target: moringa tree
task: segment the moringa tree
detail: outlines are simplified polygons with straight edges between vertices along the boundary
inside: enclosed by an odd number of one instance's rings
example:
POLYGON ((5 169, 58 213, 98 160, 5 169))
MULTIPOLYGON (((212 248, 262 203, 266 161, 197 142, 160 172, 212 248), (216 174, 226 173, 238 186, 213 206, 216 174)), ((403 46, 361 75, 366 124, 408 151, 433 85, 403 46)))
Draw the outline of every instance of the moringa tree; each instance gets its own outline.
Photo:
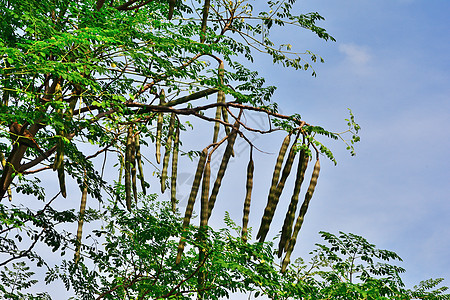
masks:
MULTIPOLYGON (((3 166, 0 181, 0 198, 9 198, 11 204, 1 203, 2 266, 20 258, 41 259, 33 248, 40 239, 56 250, 64 245, 68 238, 56 229, 56 225, 65 222, 79 222, 76 243, 76 260, 80 254, 82 227, 86 212, 87 195, 100 200, 104 191, 129 210, 138 202, 138 189, 147 194, 148 186, 144 176, 143 153, 154 152, 161 189, 171 191, 172 210, 176 210, 177 167, 180 152, 199 160, 184 216, 183 227, 188 228, 197 197, 200 202, 200 241, 204 237, 236 140, 241 139, 248 143, 250 151, 246 185, 247 193, 243 206, 242 239, 246 239, 253 178, 252 149, 258 150, 248 137, 248 133, 267 134, 282 130, 286 132, 276 161, 268 199, 257 237, 261 243, 265 240, 287 178, 294 171, 296 178, 291 200, 283 225, 278 254, 284 255, 283 271, 287 266, 319 175, 321 153, 333 161, 333 155, 315 136, 322 135, 334 139, 345 137, 304 121, 294 112, 288 115, 280 114, 277 103, 270 101, 276 87, 270 86, 242 61, 252 62, 252 51, 264 52, 274 62, 290 68, 309 70, 316 76, 310 63, 323 59, 308 51, 301 53, 293 50, 290 44, 276 44, 268 35, 275 27, 288 25, 311 31, 323 40, 335 40, 316 23, 324 18, 317 13, 293 14, 292 9, 295 0, 266 1, 264 10, 256 10, 251 1, 237 0, 233 1, 117 0, 45 0, 0 0, 0 93, 1 97, 0 116, 1 131, 0 154, 3 166), (20 193, 31 195, 40 200, 47 199, 39 178, 50 174, 58 178, 60 193, 36 210, 17 206, 20 193), (212 140, 197 149, 183 149, 182 142, 197 133, 185 133, 188 122, 182 122, 186 117, 190 120, 197 119, 211 126, 212 140), (66 177, 74 178, 80 187, 81 201, 79 216, 70 211, 58 212, 51 207, 60 196, 69 198, 66 177), (103 171, 91 162, 101 153, 118 160, 117 181, 108 183, 103 177, 103 171), (303 202, 299 204, 299 192, 310 160, 315 160, 312 175, 303 202), (247 124, 245 117, 248 113, 267 116, 267 124, 257 127, 247 124), (26 228, 30 243, 24 246, 21 235, 12 238, 10 233, 17 228, 26 228), (222 157, 218 173, 213 177, 211 173, 211 160, 213 156, 222 157), (85 143, 98 147, 95 151, 86 150, 85 143)), ((353 152, 353 143, 358 141, 358 127, 352 115, 348 122, 348 148, 353 152)), ((176 262, 180 263, 183 258, 184 239, 179 244, 176 262)))

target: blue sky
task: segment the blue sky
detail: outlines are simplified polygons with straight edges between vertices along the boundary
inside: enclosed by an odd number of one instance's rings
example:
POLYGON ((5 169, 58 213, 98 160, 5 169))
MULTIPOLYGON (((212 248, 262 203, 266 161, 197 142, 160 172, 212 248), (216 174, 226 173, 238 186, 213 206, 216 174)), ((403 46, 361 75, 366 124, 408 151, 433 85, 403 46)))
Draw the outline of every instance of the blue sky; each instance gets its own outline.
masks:
MULTIPOLYGON (((356 157, 349 157, 342 142, 331 144, 339 164, 335 167, 330 163, 323 163, 319 182, 298 241, 297 255, 305 256, 320 239, 317 232, 323 230, 335 233, 342 231, 361 235, 381 248, 396 251, 404 260, 403 267, 408 269, 404 277, 407 284, 412 285, 424 279, 442 277, 450 284, 450 167, 448 155, 450 147, 450 60, 448 56, 450 52, 450 1, 417 1, 413 0, 381 1, 341 0, 298 1, 295 7, 301 12, 318 11, 327 19, 319 24, 337 39, 337 43, 320 41, 312 34, 290 28, 277 32, 276 38, 291 43, 298 50, 310 50, 325 58, 325 64, 316 64, 317 78, 311 77, 308 72, 284 70, 281 66, 268 65, 262 57, 257 57, 254 67, 272 84, 278 87, 275 97, 283 112, 299 112, 307 122, 322 125, 328 129, 337 131, 344 130, 348 107, 352 109, 362 129, 356 157)), ((265 190, 261 190, 261 206, 265 206, 265 190)), ((267 163, 268 182, 273 166, 267 163)), ((284 214, 280 208, 278 222, 282 222, 284 214)), ((272 152, 279 151, 274 144, 272 152)))

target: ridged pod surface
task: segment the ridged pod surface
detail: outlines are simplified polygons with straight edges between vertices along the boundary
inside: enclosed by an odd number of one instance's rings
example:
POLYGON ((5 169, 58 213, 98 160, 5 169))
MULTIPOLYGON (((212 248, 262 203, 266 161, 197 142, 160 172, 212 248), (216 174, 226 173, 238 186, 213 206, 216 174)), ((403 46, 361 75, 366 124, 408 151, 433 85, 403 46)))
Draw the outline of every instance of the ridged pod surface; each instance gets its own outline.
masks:
POLYGON ((292 228, 294 220, 298 202, 300 189, 303 182, 309 159, 309 156, 307 155, 305 150, 301 150, 297 169, 297 173, 295 182, 294 189, 286 216, 284 222, 280 239, 278 253, 278 257, 282 256, 283 251, 286 251, 287 247, 287 242, 291 236, 292 232, 292 228))
POLYGON ((131 175, 131 166, 132 162, 131 161, 132 151, 133 131, 132 126, 129 126, 126 140, 125 159, 125 195, 126 205, 128 210, 131 211, 131 192, 132 188, 131 175))
POLYGON ((161 192, 164 193, 166 186, 167 173, 171 151, 172 141, 173 137, 173 133, 175 125, 175 117, 176 117, 175 113, 172 113, 171 116, 169 127, 168 134, 165 147, 165 154, 164 156, 162 169, 161 176, 161 192))
POLYGON ((175 212, 176 210, 177 199, 176 198, 176 194, 177 172, 178 160, 179 144, 179 140, 180 130, 178 126, 177 125, 175 133, 175 137, 173 147, 172 167, 171 186, 171 197, 172 211, 175 212))
POLYGON ((132 189, 135 202, 136 204, 137 202, 137 176, 136 161, 136 157, 135 138, 135 133, 133 132, 131 143, 130 148, 131 146, 131 155, 130 159, 131 163, 130 165, 131 169, 130 168, 131 173, 132 189))
POLYGON ((53 165, 53 170, 55 171, 60 167, 63 162, 64 158, 64 143, 61 138, 57 140, 57 145, 56 143, 57 148, 55 158, 53 165))
MULTIPOLYGON (((223 84, 224 69, 224 65, 223 61, 221 61, 219 67, 218 73, 219 81, 220 84, 223 84)), ((218 135, 220 127, 220 123, 215 121, 213 139, 213 143, 216 143, 218 139, 218 135)), ((225 103, 225 95, 223 91, 224 90, 219 90, 217 94, 217 103, 225 103)), ((222 110, 222 106, 217 106, 216 111, 215 119, 219 120, 221 118, 222 110)))
POLYGON ((202 184, 201 205, 200 222, 200 226, 202 227, 206 227, 208 223, 208 202, 209 198, 210 182, 210 165, 211 161, 209 156, 208 159, 205 165, 202 184))
MULTIPOLYGON (((120 186, 122 181, 123 171, 125 166, 124 155, 123 157, 120 153, 119 158, 119 166, 120 164, 119 172, 118 181, 117 181, 120 186)), ((121 194, 117 193, 116 198, 116 203, 120 201, 120 195, 121 194)))
POLYGON ((156 152, 155 154, 157 163, 159 164, 161 160, 161 149, 160 151, 161 145, 162 126, 163 124, 163 113, 158 113, 157 120, 157 124, 156 141, 155 146, 156 144, 156 152))
MULTIPOLYGON (((161 160, 161 143, 162 129, 164 117, 162 112, 157 113, 157 123, 156 140, 155 144, 156 148, 156 150, 155 154, 157 163, 159 164, 161 160)), ((160 104, 164 104, 165 102, 165 94, 164 90, 161 90, 160 97, 160 104)))
POLYGON ((290 174, 295 157, 297 152, 296 149, 296 142, 298 134, 294 142, 291 146, 285 165, 283 169, 281 179, 280 179, 274 192, 269 194, 270 200, 271 205, 269 206, 270 210, 265 211, 265 215, 267 220, 265 232, 262 233, 261 237, 261 241, 264 241, 270 227, 276 209, 282 192, 284 188, 286 180, 290 174))
POLYGON ((87 190, 86 180, 82 189, 82 193, 80 207, 80 211, 77 230, 77 235, 76 242, 77 240, 75 255, 75 262, 79 262, 78 261, 80 257, 81 244, 82 236, 82 231, 83 227, 85 210, 87 201, 87 196, 88 188, 87 190))
POLYGON ((288 264, 290 263, 290 257, 294 248, 298 234, 302 226, 304 219, 306 213, 311 199, 312 198, 319 175, 320 169, 320 162, 317 158, 314 168, 310 183, 303 203, 298 217, 296 222, 292 236, 289 241, 289 243, 286 252, 285 258, 283 259, 281 272, 285 272, 288 264))
POLYGON ((242 234, 241 232, 242 239, 244 243, 247 242, 248 228, 249 214, 250 210, 251 198, 253 183, 254 163, 252 157, 252 150, 250 150, 250 157, 249 162, 247 168, 246 191, 246 195, 244 203, 243 215, 242 226, 242 234))
POLYGON ((270 189, 267 203, 258 233, 256 238, 263 242, 267 234, 271 220, 270 216, 272 209, 273 201, 276 191, 278 185, 279 177, 285 154, 290 142, 290 138, 291 134, 288 134, 283 141, 277 159, 272 178, 272 181, 270 189))
POLYGON ((208 207, 209 212, 208 213, 208 218, 210 217, 215 204, 216 199, 220 188, 221 184, 223 178, 230 158, 233 152, 233 149, 237 134, 237 130, 239 127, 239 122, 234 123, 235 128, 230 134, 228 138, 228 142, 222 158, 221 164, 220 164, 216 179, 213 186, 209 200, 208 207))
POLYGON ((136 161, 138 168, 139 174, 139 178, 141 183, 141 187, 144 194, 146 194, 146 186, 145 182, 143 169, 142 162, 141 154, 140 149, 140 136, 138 132, 135 136, 135 149, 136 161))
MULTIPOLYGON (((4 155, 0 151, 0 158, 3 170, 4 169, 5 169, 6 164, 6 160, 4 155)), ((12 201, 12 193, 10 185, 7 190, 8 200, 11 201, 12 201)))
MULTIPOLYGON (((65 199, 67 195, 66 190, 65 178, 64 163, 64 142, 60 138, 57 142, 57 152, 55 158, 55 160, 53 166, 53 170, 57 170, 59 184, 61 193, 65 199)), ((60 132, 61 136, 64 132, 60 132)))
MULTIPOLYGON (((205 148, 202 152, 200 157, 194 178, 194 181, 192 185, 191 191, 186 208, 184 217, 183 222, 183 228, 185 228, 189 225, 192 215, 193 209, 202 177, 205 164, 207 156, 207 149, 205 148)), ((176 260, 177 265, 181 260, 181 256, 184 250, 185 240, 181 239, 178 246, 178 252, 176 260)))
MULTIPOLYGON (((229 123, 228 112, 226 107, 224 106, 222 106, 222 117, 224 121, 224 122, 229 123)), ((227 126, 225 126, 225 131, 227 135, 229 134, 230 130, 231 129, 227 126)), ((223 103, 226 103, 225 93, 223 96, 223 103)))
POLYGON ((60 188, 61 194, 65 199, 67 195, 66 189, 65 178, 64 163, 62 163, 59 167, 57 171, 58 175, 58 179, 60 188))

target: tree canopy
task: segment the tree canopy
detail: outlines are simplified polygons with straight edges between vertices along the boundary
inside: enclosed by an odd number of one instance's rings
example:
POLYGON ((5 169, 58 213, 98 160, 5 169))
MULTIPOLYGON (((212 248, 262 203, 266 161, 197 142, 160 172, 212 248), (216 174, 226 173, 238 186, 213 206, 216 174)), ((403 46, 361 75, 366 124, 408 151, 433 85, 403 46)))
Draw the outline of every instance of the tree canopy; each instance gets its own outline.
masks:
MULTIPOLYGON (((248 142, 250 155, 245 184, 248 193, 243 201, 242 240, 246 241, 254 171, 253 151, 262 151, 248 139, 248 133, 269 134, 278 131, 287 132, 276 160, 267 203, 256 238, 261 242, 265 241, 281 194, 289 175, 295 173, 295 185, 282 229, 278 253, 283 258, 282 273, 286 270, 318 178, 320 169, 319 157, 325 156, 335 162, 333 154, 317 137, 342 139, 353 155, 353 144, 358 141, 359 126, 350 112, 347 132, 339 134, 303 120, 297 112, 282 115, 272 97, 276 88, 271 86, 243 61, 252 62, 254 51, 265 52, 270 60, 289 68, 302 69, 316 76, 312 64, 323 59, 309 51, 296 51, 289 42, 279 42, 269 34, 275 27, 294 26, 313 33, 323 40, 335 40, 318 23, 324 18, 316 12, 297 14, 292 11, 295 0, 266 1, 264 7, 251 1, 221 1, 103 0, 0 1, 0 127, 0 156, 2 163, 0 182, 0 198, 9 198, 10 204, 1 203, 2 254, 6 255, 0 266, 18 259, 29 258, 45 263, 33 249, 39 240, 56 250, 64 248, 74 242, 77 262, 80 256, 83 222, 89 215, 86 205, 86 197, 116 199, 116 205, 131 210, 138 204, 139 193, 150 193, 143 161, 153 164, 159 180, 161 193, 170 188, 172 210, 176 212, 178 200, 176 194, 179 156, 184 155, 198 162, 182 224, 185 229, 189 227, 196 198, 200 199, 199 245, 207 241, 207 227, 237 138, 248 142), (69 196, 65 177, 75 178, 80 190, 81 203, 78 215, 69 207, 63 211, 52 209, 53 202, 69 196), (195 149, 183 149, 183 140, 194 137, 198 130, 186 131, 195 118, 211 126, 211 140, 195 149), (102 154, 117 161, 117 181, 105 181, 103 168, 95 165, 91 160, 102 154), (59 183, 59 193, 49 200, 47 188, 40 184, 40 178, 54 174, 59 183), (57 229, 57 224, 78 222, 78 231, 74 241, 57 229), (303 202, 299 203, 300 189, 310 160, 315 160, 303 202), (267 117, 267 123, 260 127, 253 127, 246 122, 247 114, 260 114, 267 117), (35 211, 27 201, 20 201, 19 193, 31 196, 46 203, 35 211), (24 248, 21 234, 12 238, 9 234, 17 228, 24 230, 29 242, 24 248), (219 157, 221 161, 217 174, 211 174, 211 157, 219 157), (93 152, 84 145, 93 145, 98 148, 93 152)), ((186 239, 180 238, 175 263, 182 263, 186 239)))

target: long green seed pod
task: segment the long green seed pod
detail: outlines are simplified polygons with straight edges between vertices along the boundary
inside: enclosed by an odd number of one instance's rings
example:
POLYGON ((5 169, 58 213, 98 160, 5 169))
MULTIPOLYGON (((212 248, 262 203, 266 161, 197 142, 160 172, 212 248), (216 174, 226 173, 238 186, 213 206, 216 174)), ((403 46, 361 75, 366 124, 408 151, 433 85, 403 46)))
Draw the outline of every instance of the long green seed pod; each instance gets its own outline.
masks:
MULTIPOLYGON (((205 252, 204 254, 206 243, 207 234, 208 214, 208 202, 210 179, 210 163, 211 161, 209 156, 205 166, 202 185, 201 205, 200 222, 199 234, 198 235, 199 264, 202 264, 205 257, 205 252)), ((205 270, 200 270, 198 277, 198 282, 199 288, 202 288, 204 284, 206 276, 205 270)), ((204 299, 202 297, 198 299, 204 299)))
POLYGON ((131 170, 132 189, 135 202, 136 204, 137 202, 137 176, 136 161, 136 157, 135 138, 135 134, 133 133, 130 147, 131 149, 130 154, 131 154, 130 158, 131 166, 130 172, 131 170))
MULTIPOLYGON (((192 215, 193 209, 202 177, 207 155, 207 149, 205 148, 202 152, 199 161, 194 178, 192 186, 191 191, 185 211, 185 215, 183 221, 183 228, 185 228, 189 225, 192 215)), ((178 251, 176 261, 177 265, 181 260, 181 256, 184 250, 185 240, 182 238, 179 243, 178 247, 178 251)))
POLYGON ((202 227, 206 227, 208 223, 208 205, 210 185, 210 166, 211 160, 209 156, 204 169, 204 172, 202 186, 201 204, 200 225, 202 227))
MULTIPOLYGON (((55 160, 53 166, 53 170, 57 170, 59 184, 61 193, 65 199, 67 195, 66 191, 64 165, 64 142, 60 138, 57 143, 57 152, 55 158, 55 160)), ((61 134, 63 134, 62 131, 61 134)))
POLYGON ((79 262, 81 245, 82 235, 82 230, 84 221, 84 217, 87 199, 87 191, 88 193, 87 185, 86 181, 82 184, 84 184, 84 186, 82 190, 82 194, 80 206, 80 211, 77 230, 76 246, 75 257, 75 263, 79 262))
MULTIPOLYGON (((222 118, 224 122, 229 123, 228 113, 226 109, 226 107, 222 107, 222 118)), ((227 126, 225 126, 225 131, 226 135, 229 135, 230 131, 230 128, 227 126)), ((223 102, 225 103, 225 96, 224 94, 223 102)), ((234 157, 234 154, 233 155, 234 157)))
POLYGON ((216 199, 221 185, 221 182, 224 176, 228 163, 233 151, 233 149, 237 134, 237 130, 239 127, 239 122, 234 123, 235 128, 230 134, 228 138, 228 142, 222 158, 221 164, 220 164, 216 179, 209 199, 208 208, 208 213, 209 217, 210 217, 215 204, 216 199))
POLYGON ((200 42, 203 43, 205 42, 206 38, 206 34, 207 22, 210 5, 210 0, 205 0, 204 2, 203 9, 202 20, 201 29, 200 42))
POLYGON ((283 141, 277 159, 273 174, 272 181, 269 193, 268 201, 265 210, 257 236, 257 239, 260 239, 260 242, 263 242, 267 234, 271 220, 270 215, 270 211, 272 210, 273 200, 277 187, 280 173, 284 158, 286 152, 290 142, 290 138, 291 134, 288 134, 283 141))
POLYGON ((140 136, 138 132, 135 137, 135 152, 137 167, 138 165, 139 176, 138 176, 140 180, 142 190, 144 195, 146 195, 146 185, 144 177, 141 154, 140 149, 140 136))
MULTIPOLYGON (((224 69, 224 65, 223 61, 221 61, 219 66, 218 73, 219 84, 223 84, 224 69)), ((218 139, 218 135, 220 127, 220 123, 219 122, 215 122, 213 138, 213 143, 216 143, 218 139)), ((224 103, 225 101, 225 95, 223 91, 220 88, 217 94, 217 103, 224 103)), ((222 110, 222 106, 217 106, 216 108, 216 112, 215 119, 219 120, 221 118, 222 110)))
MULTIPOLYGON (((0 153, 0 158, 3 170, 5 169, 6 164, 6 160, 4 155, 1 151, 0 153)), ((12 193, 10 185, 7 190, 8 200, 11 201, 12 201, 12 193)))
POLYGON ((294 220, 298 202, 300 189, 304 178, 305 172, 307 168, 309 157, 304 149, 301 149, 297 170, 296 178, 294 186, 294 189, 290 204, 287 212, 285 218, 280 239, 278 253, 278 257, 281 257, 283 252, 287 250, 287 243, 292 233, 292 228, 294 220))
POLYGON ((250 208, 253 183, 254 163, 252 157, 252 148, 250 148, 250 157, 249 162, 247 168, 246 194, 246 195, 244 203, 243 215, 242 226, 242 230, 241 234, 243 242, 246 243, 248 238, 248 225, 250 208))
MULTIPOLYGON (((158 164, 160 163, 161 159, 161 149, 160 151, 161 145, 162 128, 163 124, 163 114, 161 111, 159 114, 158 112, 157 123, 156 142, 156 151, 155 156, 156 154, 156 160, 158 164)), ((164 90, 161 90, 160 97, 160 105, 164 104, 165 102, 165 94, 164 90)))
POLYGON ((171 197, 172 211, 175 212, 176 210, 177 199, 176 198, 176 193, 177 173, 178 160, 179 144, 179 138, 180 130, 178 126, 177 125, 175 133, 175 137, 173 147, 172 167, 171 186, 171 197))
MULTIPOLYGON (((55 158, 53 165, 53 170, 56 171, 57 169, 58 178, 60 189, 61 194, 65 199, 67 195, 66 190, 65 180, 64 167, 64 141, 61 139, 65 136, 64 131, 58 131, 58 135, 61 137, 57 140, 57 150, 55 158)), ((60 86, 58 83, 57 86, 56 91, 57 89, 56 98, 57 100, 61 100, 61 97, 60 86)), ((61 110, 59 108, 58 111, 61 114, 63 114, 61 110)))
MULTIPOLYGON (((281 194, 284 188, 285 183, 290 173, 292 166, 294 160, 296 155, 296 142, 298 134, 294 142, 291 146, 285 165, 283 169, 281 178, 274 192, 269 195, 270 199, 271 205, 269 206, 270 210, 265 212, 267 212, 267 224, 266 222, 267 229, 266 234, 267 234, 269 228, 279 200, 281 194)), ((265 239, 266 235, 264 235, 262 235, 262 241, 265 239)))
MULTIPOLYGON (((119 164, 120 164, 118 180, 117 182, 120 187, 121 184, 121 180, 123 175, 123 171, 125 164, 123 155, 120 152, 119 155, 119 164)), ((116 199, 115 204, 116 206, 120 199, 120 193, 117 191, 116 199)))
MULTIPOLYGON (((213 141, 211 142, 216 143, 218 139, 219 130, 220 128, 220 124, 219 122, 215 122, 214 128, 213 141)), ((216 108, 216 112, 215 119, 219 120, 221 117, 222 106, 217 106, 216 108)), ((219 90, 217 96, 217 103, 219 103, 223 100, 220 99, 225 96, 222 90, 219 90)))
POLYGON ((126 205, 128 210, 131 211, 131 191, 132 189, 131 184, 132 186, 131 179, 131 163, 132 149, 131 145, 132 143, 133 131, 132 126, 128 126, 128 132, 126 141, 125 160, 125 195, 126 205))
POLYGON ((283 274, 286 270, 287 266, 290 262, 290 257, 296 242, 297 237, 303 223, 305 214, 306 214, 310 201, 313 195, 318 178, 320 170, 320 162, 317 158, 314 168, 310 183, 303 203, 293 231, 292 237, 290 238, 285 257, 282 263, 282 269, 281 271, 283 274))
POLYGON ((65 180, 64 163, 62 163, 59 167, 57 171, 59 184, 60 188, 61 194, 65 199, 67 196, 65 180))
POLYGON ((58 170, 63 162, 64 158, 64 143, 62 140, 62 138, 58 138, 56 146, 57 146, 57 149, 54 162, 53 165, 53 169, 54 171, 58 170))
POLYGON ((161 145, 162 126, 163 124, 163 113, 158 113, 157 122, 156 144, 156 160, 158 164, 160 163, 161 159, 161 149, 160 151, 161 145))
POLYGON ((175 123, 175 113, 173 113, 172 112, 169 126, 168 135, 165 147, 165 153, 163 161, 163 165, 161 175, 161 191, 163 194, 166 188, 166 184, 168 167, 170 157, 172 142, 175 123))
MULTIPOLYGON (((62 130, 57 130, 57 134, 59 135, 56 146, 57 146, 57 152, 53 166, 54 171, 58 170, 61 166, 63 162, 64 156, 64 142, 62 139, 65 135, 64 131, 62 130)), ((55 101, 62 101, 61 80, 58 80, 58 82, 55 87, 55 101)), ((66 118, 62 110, 58 108, 56 112, 62 119, 66 118)))

